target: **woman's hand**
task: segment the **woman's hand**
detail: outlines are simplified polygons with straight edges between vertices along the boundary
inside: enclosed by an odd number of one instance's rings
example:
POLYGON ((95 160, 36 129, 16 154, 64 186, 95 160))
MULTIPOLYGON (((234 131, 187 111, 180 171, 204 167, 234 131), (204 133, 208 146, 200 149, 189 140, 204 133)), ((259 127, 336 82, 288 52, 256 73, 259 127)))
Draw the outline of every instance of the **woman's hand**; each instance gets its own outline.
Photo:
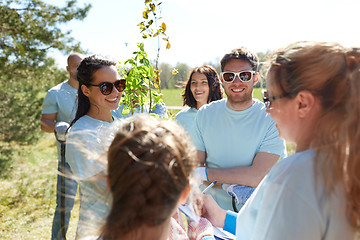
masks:
POLYGON ((210 195, 204 194, 203 193, 203 198, 202 217, 206 218, 211 222, 213 226, 223 228, 224 226, 227 211, 221 208, 210 195))

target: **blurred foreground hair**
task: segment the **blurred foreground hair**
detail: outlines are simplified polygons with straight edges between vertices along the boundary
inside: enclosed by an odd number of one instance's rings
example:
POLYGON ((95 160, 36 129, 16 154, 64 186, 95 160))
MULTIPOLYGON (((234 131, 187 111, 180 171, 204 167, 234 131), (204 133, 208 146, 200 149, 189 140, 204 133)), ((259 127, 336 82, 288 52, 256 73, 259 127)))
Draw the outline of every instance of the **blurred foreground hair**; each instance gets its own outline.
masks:
POLYGON ((155 227, 160 225, 170 218, 176 208, 180 195, 190 182, 190 175, 195 167, 196 152, 184 130, 173 121, 162 121, 148 115, 140 114, 125 120, 124 124, 120 127, 108 151, 108 174, 110 189, 113 196, 113 203, 104 228, 103 235, 104 239, 108 240, 117 239, 121 236, 132 234, 136 235, 136 230, 142 227, 155 227))

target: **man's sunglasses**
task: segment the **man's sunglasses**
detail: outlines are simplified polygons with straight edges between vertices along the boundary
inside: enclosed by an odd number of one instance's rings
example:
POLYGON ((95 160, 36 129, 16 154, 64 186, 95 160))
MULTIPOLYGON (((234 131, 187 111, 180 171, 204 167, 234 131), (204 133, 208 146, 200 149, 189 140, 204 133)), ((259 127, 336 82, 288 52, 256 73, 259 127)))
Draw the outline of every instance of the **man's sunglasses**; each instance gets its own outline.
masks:
POLYGON ((247 82, 253 79, 253 77, 255 73, 255 71, 246 71, 236 72, 232 72, 226 71, 228 72, 222 72, 221 74, 222 78, 225 82, 229 82, 229 83, 234 81, 236 77, 237 75, 242 82, 247 82))
POLYGON ((112 93, 114 86, 117 90, 117 91, 121 92, 125 89, 126 85, 126 80, 124 79, 119 79, 121 80, 117 80, 113 83, 109 82, 101 82, 100 84, 96 85, 88 84, 91 86, 98 86, 100 90, 100 92, 104 95, 108 95, 112 93))

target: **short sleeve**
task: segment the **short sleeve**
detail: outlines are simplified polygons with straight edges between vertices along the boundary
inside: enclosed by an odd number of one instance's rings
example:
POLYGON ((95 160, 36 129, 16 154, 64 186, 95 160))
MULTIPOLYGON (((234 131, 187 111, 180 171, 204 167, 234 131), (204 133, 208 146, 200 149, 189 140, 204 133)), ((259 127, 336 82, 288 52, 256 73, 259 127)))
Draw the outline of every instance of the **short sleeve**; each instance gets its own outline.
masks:
POLYGON ((176 114, 175 119, 179 125, 180 124, 182 126, 184 126, 184 121, 182 115, 183 115, 182 112, 180 112, 176 114))
POLYGON ((264 138, 262 142, 258 151, 259 152, 264 152, 276 154, 280 156, 280 158, 283 158, 287 156, 286 149, 285 141, 279 138, 279 133, 273 120, 271 120, 268 127, 264 138))
POLYGON ((199 151, 203 151, 204 152, 206 151, 205 144, 202 137, 201 128, 201 121, 202 113, 203 112, 199 111, 195 118, 194 123, 194 127, 193 142, 195 146, 199 151))
POLYGON ((49 90, 46 95, 42 105, 42 113, 44 114, 57 113, 58 111, 58 107, 56 99, 56 94, 54 91, 50 90, 49 90))

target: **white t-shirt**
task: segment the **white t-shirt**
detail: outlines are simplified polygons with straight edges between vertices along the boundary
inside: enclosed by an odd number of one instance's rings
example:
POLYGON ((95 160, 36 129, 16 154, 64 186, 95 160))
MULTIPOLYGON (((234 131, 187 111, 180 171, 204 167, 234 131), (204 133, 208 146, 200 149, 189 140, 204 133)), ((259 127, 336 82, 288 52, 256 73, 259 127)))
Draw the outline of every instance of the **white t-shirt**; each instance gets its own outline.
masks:
POLYGON ((80 206, 79 219, 77 231, 77 239, 86 236, 99 234, 99 229, 104 223, 111 205, 111 195, 105 181, 96 181, 88 179, 100 173, 106 173, 107 169, 106 152, 114 136, 114 131, 110 131, 111 127, 113 123, 109 123, 92 118, 87 115, 82 116, 70 129, 67 135, 66 150, 66 157, 75 177, 79 184, 80 196, 80 206))
POLYGON ((42 113, 45 114, 57 113, 56 122, 63 121, 70 123, 75 117, 77 109, 76 99, 78 90, 70 86, 67 81, 59 84, 50 89, 47 93, 42 105, 42 113))
POLYGON ((333 193, 329 194, 324 191, 324 185, 322 175, 314 175, 315 150, 308 150, 306 151, 297 153, 276 163, 269 173, 260 184, 251 197, 240 211, 237 218, 236 227, 236 233, 237 239, 275 240, 282 239, 303 240, 320 239, 327 240, 354 239, 354 232, 351 228, 346 218, 345 211, 345 193, 343 189, 343 185, 338 185, 333 193))
MULTIPOLYGON (((50 114, 57 113, 56 118, 57 122, 63 121, 69 123, 74 119, 77 109, 77 101, 76 101, 78 90, 70 86, 67 81, 65 81, 55 86, 48 91, 42 104, 42 114, 50 114)), ((60 144, 57 140, 56 142, 58 153, 58 159, 60 163, 61 157, 60 144)))
POLYGON ((194 134, 194 123, 195 117, 198 111, 196 108, 194 108, 186 107, 176 114, 176 120, 184 129, 188 131, 189 135, 190 134, 192 138, 194 134))
MULTIPOLYGON (((278 131, 275 123, 265 111, 265 105, 257 99, 253 99, 254 103, 250 108, 242 111, 233 111, 226 106, 227 98, 221 100, 215 101, 201 107, 198 112, 195 118, 195 133, 193 137, 193 142, 198 150, 206 152, 207 157, 206 162, 209 168, 229 168, 241 166, 251 166, 254 158, 258 152, 263 152, 277 154, 282 158, 286 156, 286 151, 285 142, 278 137, 278 131)), ((223 208, 229 210, 233 210, 231 198, 229 194, 221 189, 211 189, 208 193, 212 195, 217 203, 223 208)))

